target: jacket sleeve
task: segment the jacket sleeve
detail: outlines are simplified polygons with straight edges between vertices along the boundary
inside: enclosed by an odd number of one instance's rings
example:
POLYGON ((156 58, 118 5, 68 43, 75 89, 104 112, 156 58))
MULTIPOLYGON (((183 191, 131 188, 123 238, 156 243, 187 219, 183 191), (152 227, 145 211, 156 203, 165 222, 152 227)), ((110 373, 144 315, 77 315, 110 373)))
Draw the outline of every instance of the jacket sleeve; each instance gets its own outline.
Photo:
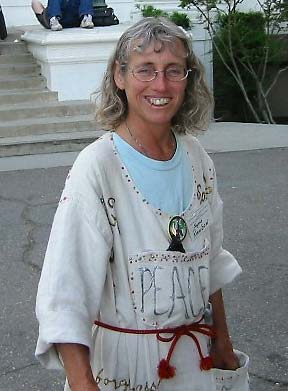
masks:
POLYGON ((71 178, 67 180, 54 219, 39 284, 36 302, 36 315, 39 322, 39 336, 36 349, 36 356, 42 364, 48 368, 56 369, 63 368, 54 347, 53 343, 79 343, 91 347, 91 330, 98 313, 109 260, 113 241, 110 226, 100 198, 95 189, 95 185, 85 173, 79 162, 72 170, 71 178))

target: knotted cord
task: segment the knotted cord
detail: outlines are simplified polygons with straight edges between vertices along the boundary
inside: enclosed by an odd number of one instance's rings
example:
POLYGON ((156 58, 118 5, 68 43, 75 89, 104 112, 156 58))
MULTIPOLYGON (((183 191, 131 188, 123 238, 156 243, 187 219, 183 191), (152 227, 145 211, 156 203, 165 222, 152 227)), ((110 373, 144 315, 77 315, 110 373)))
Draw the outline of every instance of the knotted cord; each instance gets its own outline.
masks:
POLYGON ((212 358, 209 356, 204 357, 197 337, 194 333, 196 332, 207 336, 211 338, 215 338, 215 331, 213 327, 207 324, 199 323, 203 320, 203 316, 199 321, 188 325, 183 325, 176 327, 156 329, 132 329, 115 326, 96 320, 94 321, 95 325, 114 331, 122 333, 135 334, 141 335, 146 334, 155 334, 158 341, 167 343, 172 342, 169 349, 166 359, 161 360, 158 367, 158 374, 161 379, 174 377, 176 372, 176 368, 170 365, 170 360, 176 345, 180 338, 185 335, 192 338, 197 348, 200 358, 200 370, 210 370, 213 366, 212 358), (172 334, 168 337, 163 336, 163 334, 172 334))

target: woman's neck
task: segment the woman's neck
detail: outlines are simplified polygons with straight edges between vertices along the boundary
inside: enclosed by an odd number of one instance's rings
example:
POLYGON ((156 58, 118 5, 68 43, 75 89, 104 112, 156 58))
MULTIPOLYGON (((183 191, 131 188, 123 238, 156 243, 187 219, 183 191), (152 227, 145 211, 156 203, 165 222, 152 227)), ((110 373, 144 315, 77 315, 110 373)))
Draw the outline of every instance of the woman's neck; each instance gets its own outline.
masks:
POLYGON ((173 156, 175 152, 177 146, 175 137, 173 133, 170 128, 165 128, 162 126, 152 128, 147 123, 147 127, 144 130, 139 127, 130 126, 129 119, 120 125, 116 130, 119 135, 135 149, 144 155, 150 158, 157 160, 170 160, 173 156))

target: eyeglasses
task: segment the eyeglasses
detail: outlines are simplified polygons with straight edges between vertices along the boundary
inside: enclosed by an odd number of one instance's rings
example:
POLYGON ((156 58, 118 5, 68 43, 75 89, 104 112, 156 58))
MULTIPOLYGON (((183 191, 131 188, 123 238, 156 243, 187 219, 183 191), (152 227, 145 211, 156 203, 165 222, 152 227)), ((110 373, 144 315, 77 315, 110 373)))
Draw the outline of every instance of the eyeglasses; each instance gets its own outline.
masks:
POLYGON ((191 72, 191 69, 185 69, 185 68, 181 66, 177 66, 172 65, 174 66, 170 66, 163 70, 155 70, 153 67, 149 66, 143 66, 134 68, 129 70, 134 77, 139 81, 145 82, 149 82, 155 79, 159 73, 163 72, 166 79, 170 81, 176 82, 180 82, 188 77, 189 72, 191 72))

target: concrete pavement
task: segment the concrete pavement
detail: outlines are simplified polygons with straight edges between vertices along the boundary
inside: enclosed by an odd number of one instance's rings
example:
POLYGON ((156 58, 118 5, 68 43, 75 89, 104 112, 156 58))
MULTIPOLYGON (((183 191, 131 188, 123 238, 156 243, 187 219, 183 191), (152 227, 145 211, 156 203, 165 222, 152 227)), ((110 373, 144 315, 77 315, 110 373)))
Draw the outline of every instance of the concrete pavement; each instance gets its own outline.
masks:
POLYGON ((204 147, 211 152, 220 152, 243 151, 262 149, 268 148, 287 147, 288 145, 288 125, 274 125, 254 124, 222 122, 218 122, 211 125, 208 131, 201 136, 199 138, 204 147))
MULTIPOLYGON (((288 147, 288 125, 267 125, 235 123, 213 123, 210 127, 208 131, 199 136, 199 139, 208 152, 219 152, 253 150, 267 148, 288 147)), ((72 164, 79 152, 67 152, 65 153, 58 153, 20 156, 4 157, 0 158, 0 171, 8 171, 22 169, 45 168, 52 167, 67 166, 72 164)))
MULTIPOLYGON (((287 263, 288 243, 287 239, 288 149, 288 127, 261 130, 256 126, 251 126, 250 131, 241 129, 241 137, 236 130, 240 124, 224 125, 221 130, 211 129, 211 138, 202 141, 209 151, 225 150, 225 153, 211 153, 218 175, 219 189, 224 202, 225 247, 235 254, 243 268, 243 274, 231 285, 225 289, 225 294, 228 318, 235 347, 248 353, 251 360, 251 391, 287 391, 288 387, 287 288, 288 268, 287 263)), ((3 171, 5 158, 0 160, 0 222, 0 344, 1 348, 0 363, 0 391, 59 391, 63 389, 63 373, 42 369, 33 357, 37 332, 37 324, 34 314, 34 306, 36 290, 52 220, 68 168, 76 156, 61 154, 62 164, 53 154, 50 158, 50 169, 45 157, 37 161, 35 157, 31 157, 30 170, 26 159, 20 159, 3 171)))

